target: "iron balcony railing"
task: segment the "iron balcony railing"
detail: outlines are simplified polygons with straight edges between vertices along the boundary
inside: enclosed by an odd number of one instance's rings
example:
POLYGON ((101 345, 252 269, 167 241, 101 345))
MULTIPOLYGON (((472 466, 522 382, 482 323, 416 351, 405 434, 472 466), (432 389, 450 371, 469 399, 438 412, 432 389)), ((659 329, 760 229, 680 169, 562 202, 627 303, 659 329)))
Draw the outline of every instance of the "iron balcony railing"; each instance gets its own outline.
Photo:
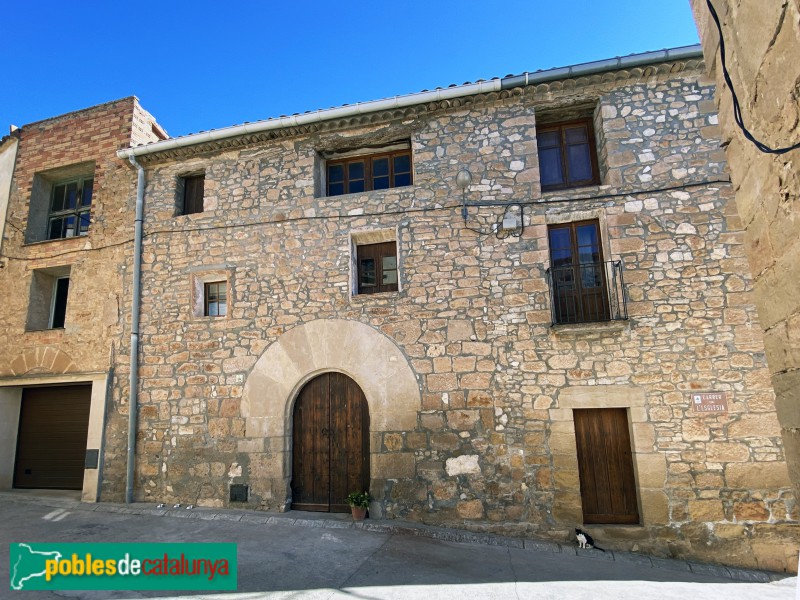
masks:
POLYGON ((628 318, 622 263, 620 260, 594 263, 559 265, 546 270, 550 293, 552 324, 582 323, 619 320, 624 320, 628 318))

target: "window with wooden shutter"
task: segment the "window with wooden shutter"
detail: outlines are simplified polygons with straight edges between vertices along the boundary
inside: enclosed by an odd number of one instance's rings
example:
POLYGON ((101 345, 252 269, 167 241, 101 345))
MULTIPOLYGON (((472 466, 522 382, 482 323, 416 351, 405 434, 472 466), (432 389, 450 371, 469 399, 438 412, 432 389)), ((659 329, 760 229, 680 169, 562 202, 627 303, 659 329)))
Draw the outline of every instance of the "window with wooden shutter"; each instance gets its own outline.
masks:
POLYGON ((183 205, 181 214, 185 215, 198 213, 202 213, 204 206, 203 202, 204 196, 204 174, 186 176, 182 178, 183 188, 183 205))

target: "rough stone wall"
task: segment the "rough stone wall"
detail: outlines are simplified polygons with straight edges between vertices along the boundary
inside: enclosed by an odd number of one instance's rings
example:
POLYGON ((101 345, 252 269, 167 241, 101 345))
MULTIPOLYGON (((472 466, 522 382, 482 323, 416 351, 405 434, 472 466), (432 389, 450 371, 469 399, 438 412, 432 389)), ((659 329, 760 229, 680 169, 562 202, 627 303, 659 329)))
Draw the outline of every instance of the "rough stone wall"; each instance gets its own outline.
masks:
MULTIPOLYGON (((717 80, 719 115, 739 213, 745 230, 745 248, 754 278, 755 301, 764 333, 767 358, 776 395, 776 404, 795 492, 800 493, 800 309, 800 180, 797 173, 800 149, 781 155, 764 154, 743 137, 733 118, 731 93, 724 81, 720 60, 718 33, 703 0, 691 0, 710 73, 717 80)), ((723 26, 728 67, 742 110, 744 123, 756 138, 773 148, 791 146, 800 140, 800 1, 789 0, 761 3, 738 0, 715 0, 714 4, 723 26)))
MULTIPOLYGON (((598 539, 614 547, 782 570, 796 566, 797 507, 789 483, 742 240, 713 111, 713 85, 691 66, 682 73, 650 70, 548 85, 426 110, 182 158, 149 160, 142 303, 142 352, 137 497, 142 500, 184 501, 212 507, 227 504, 229 483, 249 483, 252 506, 283 510, 287 497, 285 441, 248 429, 241 398, 258 357, 301 324, 330 319, 361 322, 389 337, 407 359, 418 380, 422 405, 414 428, 372 433, 373 477, 374 510, 386 516, 498 532, 566 537, 581 519, 572 407, 626 406, 632 429, 642 526, 597 527, 598 539), (624 262, 630 321, 590 326, 551 328, 546 271, 549 264, 547 224, 599 218, 606 258, 624 262), (605 179, 601 186, 541 194, 536 143, 536 112, 593 103, 605 179), (410 138, 414 167, 414 186, 331 198, 318 197, 320 152, 410 138), (367 230, 395 230, 400 262, 401 292, 376 296, 350 296, 350 235, 367 230), (476 234, 463 226, 455 174, 465 167, 474 175, 466 200, 499 201, 499 206, 470 207, 469 226, 489 231, 510 202, 524 203, 525 229, 520 238, 476 234), (208 272, 228 274, 230 296, 227 318, 194 317, 193 278, 208 272), (205 213, 176 217, 176 183, 182 174, 205 170, 205 213), (689 411, 691 390, 726 391, 731 409, 727 414, 696 416, 689 411)), ((291 370, 276 362, 274 376, 296 390, 291 370)))
POLYGON ((5 288, 16 292, 6 294, 0 314, 0 376, 18 376, 30 373, 96 372, 109 370, 112 343, 121 332, 121 297, 124 257, 130 248, 132 213, 126 203, 135 182, 129 167, 116 157, 115 151, 130 144, 132 115, 135 109, 135 98, 128 98, 22 127, 15 170, 12 181, 0 276, 5 288), (90 161, 95 162, 92 220, 87 236, 27 244, 25 240, 31 194, 35 174, 90 161), (25 331, 34 269, 72 265, 65 328, 56 330, 25 331))

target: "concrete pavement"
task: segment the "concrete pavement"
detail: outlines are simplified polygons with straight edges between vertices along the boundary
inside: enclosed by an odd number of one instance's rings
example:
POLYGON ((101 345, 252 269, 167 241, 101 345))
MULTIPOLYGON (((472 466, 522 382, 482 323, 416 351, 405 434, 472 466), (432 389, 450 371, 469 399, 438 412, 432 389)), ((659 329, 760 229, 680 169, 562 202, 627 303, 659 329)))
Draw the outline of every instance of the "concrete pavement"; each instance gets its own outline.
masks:
POLYGON ((465 595, 478 598, 681 598, 691 597, 766 600, 795 598, 796 579, 768 573, 656 558, 626 552, 579 551, 574 545, 479 534, 394 521, 367 520, 363 526, 351 523, 349 516, 306 513, 281 514, 221 509, 158 509, 153 505, 83 504, 71 498, 0 491, 0 574, 5 582, 0 589, 0 597, 48 599, 71 597, 93 599, 159 597, 249 599, 266 597, 287 598, 450 598, 465 595), (235 542, 238 546, 238 592, 222 594, 159 592, 8 592, 9 571, 8 542, 235 542))

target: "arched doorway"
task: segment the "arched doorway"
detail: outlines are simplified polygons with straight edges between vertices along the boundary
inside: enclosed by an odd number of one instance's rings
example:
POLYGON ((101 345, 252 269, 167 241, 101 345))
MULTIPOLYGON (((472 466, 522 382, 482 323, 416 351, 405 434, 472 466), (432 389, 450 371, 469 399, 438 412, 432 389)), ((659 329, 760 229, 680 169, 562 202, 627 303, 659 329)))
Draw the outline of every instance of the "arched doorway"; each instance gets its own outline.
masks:
POLYGON ((367 401, 361 388, 348 376, 335 372, 327 372, 312 379, 301 390, 293 408, 292 475, 292 509, 328 512, 350 512, 346 497, 350 492, 367 490, 369 486, 369 413, 367 401))

